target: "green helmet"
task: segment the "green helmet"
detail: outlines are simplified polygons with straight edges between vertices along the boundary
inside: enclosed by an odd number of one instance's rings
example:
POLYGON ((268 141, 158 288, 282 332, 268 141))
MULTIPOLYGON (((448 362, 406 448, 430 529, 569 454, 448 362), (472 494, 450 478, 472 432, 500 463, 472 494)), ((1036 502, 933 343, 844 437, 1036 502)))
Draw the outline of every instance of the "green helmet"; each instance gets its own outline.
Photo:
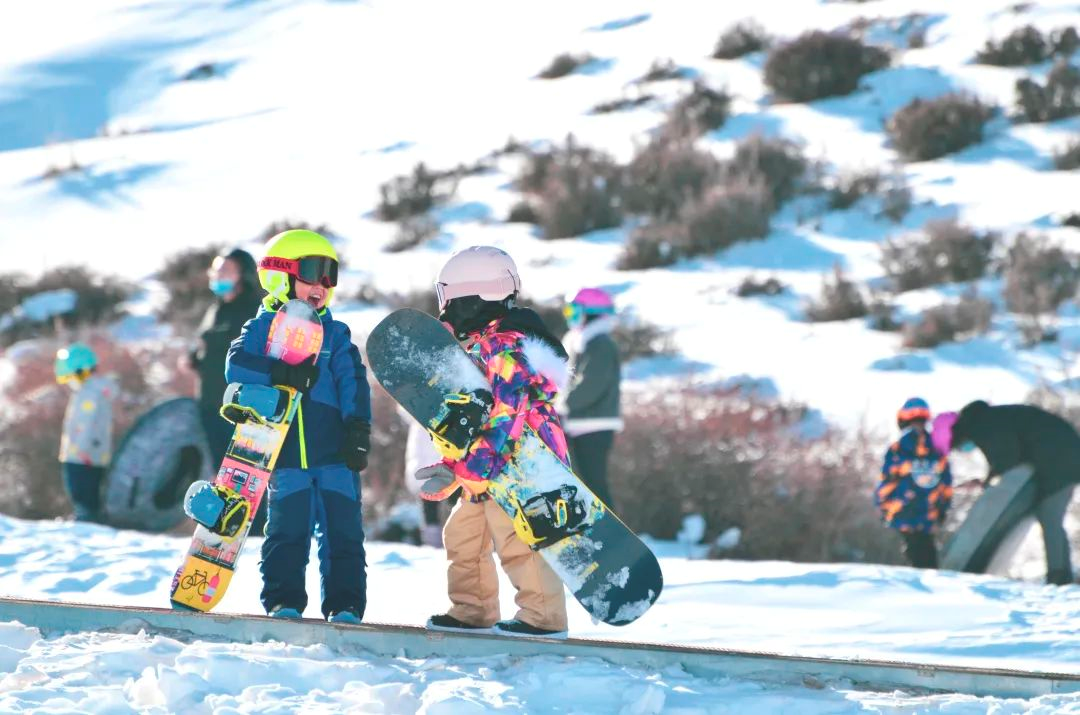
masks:
POLYGON ((77 342, 59 350, 56 355, 54 369, 57 382, 62 383, 72 379, 95 368, 98 362, 96 354, 89 346, 77 342))
POLYGON ((333 287, 337 285, 338 271, 338 256, 328 239, 316 232, 302 229, 292 229, 278 234, 268 241, 264 256, 259 265, 258 273, 261 286, 268 294, 269 303, 284 303, 290 299, 291 278, 314 284, 321 283, 327 288, 327 305, 332 300, 333 287))

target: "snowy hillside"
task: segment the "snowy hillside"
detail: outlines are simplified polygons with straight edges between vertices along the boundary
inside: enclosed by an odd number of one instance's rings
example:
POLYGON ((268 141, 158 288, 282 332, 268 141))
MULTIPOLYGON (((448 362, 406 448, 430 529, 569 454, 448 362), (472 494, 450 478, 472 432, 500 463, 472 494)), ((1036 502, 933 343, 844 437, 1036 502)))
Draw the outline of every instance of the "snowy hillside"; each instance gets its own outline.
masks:
MULTIPOLYGON (((44 640, 32 627, 0 623, 0 711, 109 712, 294 712, 307 708, 322 712, 584 712, 661 713, 782 712, 811 713, 884 712, 1075 712, 1080 703, 1076 694, 1021 700, 863 691, 838 683, 816 688, 694 677, 676 667, 662 672, 548 657, 523 660, 495 654, 486 659, 389 659, 354 651, 272 644, 181 642, 165 636, 76 634, 44 640)), ((666 581, 664 597, 639 622, 623 628, 591 624, 584 611, 571 602, 570 629, 574 636, 748 649, 805 655, 896 660, 1080 673, 1079 589, 1047 587, 998 579, 888 567, 687 560, 673 556, 662 558, 666 581)), ((62 522, 44 523, 0 518, 0 595, 114 605, 160 606, 167 602, 171 575, 187 546, 187 538, 149 535, 62 522)), ((445 606, 445 563, 442 551, 394 544, 368 543, 369 621, 418 624, 445 606)), ((224 613, 259 613, 258 538, 246 547, 237 577, 219 610, 224 613)), ((513 610, 512 589, 504 581, 501 592, 504 615, 513 610)), ((312 564, 307 577, 308 594, 318 594, 318 568, 312 564)), ((305 615, 319 617, 316 604, 305 615)))
MULTIPOLYGON (((1020 350, 1013 320, 999 313, 988 335, 927 350, 901 351, 897 334, 869 331, 863 319, 819 324, 804 322, 801 306, 837 262, 859 281, 880 279, 879 245, 887 237, 919 229, 928 218, 956 217, 976 227, 1012 233, 1025 227, 1078 247, 1080 231, 1057 227, 1057 216, 1076 209, 1080 172, 1050 171, 1050 158, 1079 126, 1074 119, 1045 124, 1012 124, 998 117, 982 143, 936 161, 898 164, 911 186, 916 206, 898 226, 860 204, 837 212, 793 203, 781 209, 768 238, 663 269, 624 272, 613 269, 626 232, 617 229, 549 243, 526 224, 503 222, 519 195, 512 186, 520 161, 500 159, 496 171, 462 179, 452 203, 438 212, 442 233, 429 245, 396 255, 382 252, 395 227, 372 218, 379 185, 423 162, 437 169, 473 163, 513 138, 527 143, 560 142, 569 133, 626 161, 691 80, 656 82, 648 88, 658 99, 631 111, 592 115, 595 104, 627 95, 654 61, 670 58, 684 73, 734 94, 733 117, 698 143, 721 157, 732 152, 733 142, 754 132, 796 139, 831 172, 891 166, 899 160, 882 131, 883 120, 907 101, 962 89, 1009 109, 1017 77, 1049 67, 1011 68, 972 64, 972 56, 984 43, 1028 22, 1048 31, 1077 21, 1075 2, 1042 0, 1018 12, 1012 0, 942 5, 924 0, 880 0, 864 3, 764 0, 753 5, 754 19, 781 40, 814 28, 832 30, 866 17, 867 40, 894 48, 893 67, 868 75, 854 94, 808 103, 773 102, 762 81, 762 52, 735 61, 708 58, 721 31, 745 17, 749 8, 728 3, 613 1, 522 4, 303 0, 67 3, 56 0, 0 10, 19 19, 0 23, 0 248, 8 264, 30 273, 73 262, 139 279, 159 268, 165 256, 188 246, 249 241, 272 221, 288 218, 327 225, 344 238, 350 272, 340 296, 363 284, 394 292, 426 287, 448 251, 478 242, 500 244, 519 259, 528 296, 548 300, 588 283, 614 289, 620 309, 673 329, 681 358, 630 370, 631 377, 727 377, 744 374, 773 380, 782 396, 806 402, 841 424, 888 428, 897 403, 916 392, 943 410, 980 396, 998 402, 1022 399, 1039 381, 1059 382, 1075 368, 1079 321, 1070 307, 1061 320, 1061 344, 1020 350), (555 54, 588 52, 597 59, 586 70, 552 82, 535 78, 555 54), (738 298, 731 291, 749 274, 777 277, 791 289, 775 298, 738 298), (922 31, 925 46, 906 50, 905 32, 922 31), (208 63, 214 77, 182 79, 208 63)), ((946 287, 905 293, 898 298, 902 313, 913 313, 961 290, 946 287)), ((376 314, 344 314, 361 331, 376 314)), ((992 279, 979 286, 992 299, 1001 287, 992 279)))

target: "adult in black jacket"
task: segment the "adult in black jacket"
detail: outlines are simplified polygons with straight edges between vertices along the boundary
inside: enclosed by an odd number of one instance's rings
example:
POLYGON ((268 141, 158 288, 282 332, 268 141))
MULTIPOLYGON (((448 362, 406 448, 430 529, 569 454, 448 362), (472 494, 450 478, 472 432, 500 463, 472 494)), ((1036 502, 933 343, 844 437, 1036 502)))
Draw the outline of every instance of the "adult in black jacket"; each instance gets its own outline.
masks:
POLYGON ((262 292, 259 285, 255 260, 249 253, 241 249, 237 249, 215 258, 208 272, 210 288, 218 299, 207 311, 198 329, 198 342, 190 354, 190 365, 197 371, 199 384, 198 401, 212 456, 216 465, 223 457, 234 427, 222 418, 219 413, 223 394, 227 386, 225 379, 225 360, 231 341, 238 337, 244 324, 256 315, 262 292))
POLYGON ((1000 475, 1020 465, 1029 465, 1033 470, 1037 493, 1035 514, 1042 528, 1047 562, 1047 583, 1066 584, 1073 582, 1068 539, 1063 526, 1064 517, 1076 483, 1080 481, 1080 435, 1073 426, 1060 417, 1037 407, 1026 405, 991 406, 981 400, 970 403, 962 409, 952 429, 951 447, 963 450, 967 444, 977 446, 984 454, 990 466, 990 475, 1000 475))

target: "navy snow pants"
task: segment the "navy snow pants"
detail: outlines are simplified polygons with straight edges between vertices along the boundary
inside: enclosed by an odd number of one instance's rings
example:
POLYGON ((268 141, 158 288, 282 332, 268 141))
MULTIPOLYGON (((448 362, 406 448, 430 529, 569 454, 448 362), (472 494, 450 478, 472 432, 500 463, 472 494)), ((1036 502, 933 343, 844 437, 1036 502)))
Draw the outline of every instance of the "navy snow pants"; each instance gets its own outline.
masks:
POLYGON ((261 602, 267 612, 279 604, 303 612, 308 600, 305 585, 305 575, 313 533, 317 540, 321 579, 321 608, 324 618, 337 611, 352 609, 362 618, 366 607, 366 567, 359 476, 341 463, 306 469, 280 469, 273 472, 268 489, 268 514, 265 539, 262 547, 260 567, 263 579, 261 602))
POLYGON ((65 462, 61 464, 63 480, 73 507, 75 521, 82 521, 99 522, 101 518, 101 496, 102 484, 106 470, 103 466, 90 466, 78 463, 65 462))

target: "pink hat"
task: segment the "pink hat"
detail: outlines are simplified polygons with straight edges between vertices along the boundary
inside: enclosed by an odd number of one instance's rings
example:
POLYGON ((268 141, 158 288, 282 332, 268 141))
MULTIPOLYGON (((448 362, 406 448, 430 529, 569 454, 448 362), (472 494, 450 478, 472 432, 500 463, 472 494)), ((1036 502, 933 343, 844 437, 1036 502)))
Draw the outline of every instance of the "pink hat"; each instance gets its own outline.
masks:
POLYGON ((593 313, 609 312, 614 310, 614 304, 612 299, 608 293, 599 288, 581 288, 570 302, 579 306, 588 312, 593 313))
POLYGON ((957 420, 958 416, 956 412, 944 412, 939 414, 933 419, 931 429, 931 441, 936 450, 942 454, 948 454, 952 446, 952 429, 957 420))

